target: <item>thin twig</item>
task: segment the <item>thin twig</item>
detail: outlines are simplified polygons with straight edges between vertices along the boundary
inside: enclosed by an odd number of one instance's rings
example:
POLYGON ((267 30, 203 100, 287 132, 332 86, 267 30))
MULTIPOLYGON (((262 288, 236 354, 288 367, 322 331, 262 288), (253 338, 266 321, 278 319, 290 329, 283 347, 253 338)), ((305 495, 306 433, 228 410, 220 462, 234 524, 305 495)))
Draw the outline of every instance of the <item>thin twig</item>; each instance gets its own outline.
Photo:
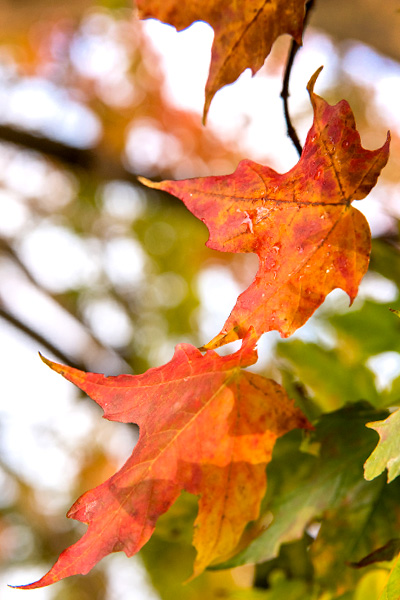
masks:
MULTIPOLYGON (((301 156, 302 148, 296 131, 292 123, 290 116, 288 103, 289 93, 289 83, 294 60, 298 51, 301 46, 297 43, 295 39, 292 39, 291 46, 285 70, 283 81, 282 89, 280 94, 283 100, 285 121, 287 125, 287 133, 294 145, 300 157, 301 156)), ((303 34, 306 27, 309 15, 314 5, 314 0, 308 0, 305 7, 305 15, 304 19, 303 34)))

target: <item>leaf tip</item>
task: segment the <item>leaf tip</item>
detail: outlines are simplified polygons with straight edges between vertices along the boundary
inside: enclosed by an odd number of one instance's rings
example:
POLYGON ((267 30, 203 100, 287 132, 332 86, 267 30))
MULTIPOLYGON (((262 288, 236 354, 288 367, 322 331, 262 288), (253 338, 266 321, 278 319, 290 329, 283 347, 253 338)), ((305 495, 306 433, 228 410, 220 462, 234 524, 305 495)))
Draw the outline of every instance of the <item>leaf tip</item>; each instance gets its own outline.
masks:
POLYGON ((381 150, 385 154, 386 158, 385 165, 387 161, 388 160, 390 147, 391 139, 391 134, 390 130, 388 130, 387 135, 385 142, 382 147, 381 150))
POLYGON ((54 362, 50 360, 45 357, 39 352, 39 356, 42 361, 55 372, 62 375, 62 376, 66 377, 68 372, 70 368, 58 363, 54 362))
POLYGON ((50 367, 51 369, 56 370, 57 370, 57 367, 61 367, 61 365, 59 365, 56 363, 55 363, 49 359, 48 359, 39 352, 38 351, 39 356, 43 363, 50 367))
POLYGON ((316 81, 324 67, 322 64, 315 72, 310 79, 307 85, 307 90, 311 98, 314 92, 314 88, 316 81))
MULTIPOLYGON (((17 585, 11 585, 9 584, 6 586, 12 589, 18 589, 25 590, 36 589, 40 587, 44 587, 41 583, 43 578, 35 582, 29 583, 31 584, 17 585)), ((50 584, 46 584, 44 585, 48 585, 50 584)))
POLYGON ((371 476, 369 465, 369 464, 366 463, 368 462, 364 463, 363 470, 364 479, 367 481, 372 481, 375 477, 376 476, 371 476))

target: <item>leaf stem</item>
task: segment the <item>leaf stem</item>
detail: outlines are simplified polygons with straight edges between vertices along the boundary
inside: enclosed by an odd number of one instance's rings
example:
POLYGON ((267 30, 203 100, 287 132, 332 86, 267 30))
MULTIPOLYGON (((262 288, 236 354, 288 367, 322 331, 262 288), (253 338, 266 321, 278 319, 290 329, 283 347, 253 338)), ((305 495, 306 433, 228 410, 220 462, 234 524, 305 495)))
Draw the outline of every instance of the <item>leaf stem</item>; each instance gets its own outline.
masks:
MULTIPOLYGON (((283 101, 284 109, 284 114, 287 127, 287 133, 294 145, 300 157, 302 152, 302 147, 295 128, 292 123, 289 112, 288 99, 290 95, 289 90, 289 84, 293 63, 300 46, 295 39, 292 39, 290 51, 285 69, 281 93, 281 97, 283 101)), ((306 2, 305 11, 303 33, 306 27, 309 15, 314 5, 315 0, 309 0, 306 2)))

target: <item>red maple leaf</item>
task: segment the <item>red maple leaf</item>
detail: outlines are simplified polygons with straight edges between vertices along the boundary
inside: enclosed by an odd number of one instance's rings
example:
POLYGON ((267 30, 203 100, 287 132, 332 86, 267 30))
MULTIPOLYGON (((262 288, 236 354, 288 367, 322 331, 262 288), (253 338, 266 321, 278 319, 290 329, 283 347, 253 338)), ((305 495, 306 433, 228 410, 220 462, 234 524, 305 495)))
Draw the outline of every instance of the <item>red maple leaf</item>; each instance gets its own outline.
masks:
POLYGON ((273 381, 241 369, 256 362, 255 337, 251 331, 238 352, 221 358, 212 350, 203 355, 190 344, 179 344, 171 361, 162 367, 154 368, 141 375, 124 375, 113 377, 84 372, 44 360, 50 367, 81 388, 103 408, 105 418, 126 423, 139 423, 141 436, 130 458, 117 473, 101 485, 81 496, 68 512, 68 516, 88 524, 88 530, 79 541, 64 551, 50 571, 37 582, 21 587, 31 589, 48 585, 73 574, 85 574, 102 558, 111 552, 122 550, 129 556, 134 554, 149 540, 159 516, 168 510, 183 489, 199 496, 199 510, 195 525, 194 544, 198 552, 193 574, 198 575, 207 565, 233 552, 247 523, 257 518, 266 486, 265 466, 270 460, 275 440, 295 427, 309 427, 307 420, 288 398, 283 388, 273 381))
POLYGON ((308 134, 300 160, 289 172, 282 174, 248 160, 242 161, 232 175, 155 183, 140 177, 144 185, 167 191, 181 199, 192 213, 207 224, 210 234, 207 244, 210 248, 227 252, 253 252, 258 255, 260 264, 254 281, 240 296, 221 332, 204 347, 215 348, 244 336, 250 327, 254 327, 258 336, 270 330, 278 330, 284 338, 302 326, 333 289, 340 288, 348 293, 351 303, 357 294, 359 284, 368 267, 370 250, 370 231, 365 216, 350 205, 352 201, 364 198, 374 186, 381 171, 388 159, 390 135, 381 149, 371 151, 365 150, 361 145, 352 111, 344 99, 333 107, 313 92, 314 85, 320 70, 309 80, 308 89, 314 111, 314 122, 308 134))
POLYGON ((153 17, 174 26, 178 30, 183 30, 196 21, 206 21, 213 27, 215 35, 212 51, 210 70, 206 88, 206 97, 204 109, 204 119, 207 114, 212 98, 220 88, 235 81, 246 68, 251 68, 253 74, 261 68, 275 40, 282 34, 290 34, 300 45, 305 11, 305 0, 240 0, 199 0, 195 2, 183 3, 176 0, 135 0, 142 18, 153 17))

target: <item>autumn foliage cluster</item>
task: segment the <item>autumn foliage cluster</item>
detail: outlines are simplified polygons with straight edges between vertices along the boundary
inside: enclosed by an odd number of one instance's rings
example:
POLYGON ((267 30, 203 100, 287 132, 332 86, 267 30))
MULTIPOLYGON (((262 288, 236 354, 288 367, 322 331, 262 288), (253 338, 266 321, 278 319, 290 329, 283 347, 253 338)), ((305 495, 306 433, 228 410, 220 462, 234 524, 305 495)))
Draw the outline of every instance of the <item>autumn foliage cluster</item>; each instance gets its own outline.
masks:
MULTIPOLYGON (((390 506, 387 515, 369 515, 371 530, 352 544, 357 559, 348 560, 328 554, 330 528, 346 527, 347 512, 339 519, 329 520, 345 499, 351 512, 351 501, 376 491, 375 479, 388 466, 390 482, 399 474, 398 412, 389 415, 360 402, 335 413, 314 415, 305 403, 299 408, 279 383, 245 369, 257 362, 256 344, 263 334, 275 330, 285 339, 305 324, 331 291, 338 287, 348 294, 352 304, 369 263, 372 240, 367 220, 351 203, 366 197, 375 184, 388 159, 390 137, 376 150, 363 149, 350 105, 344 100, 332 106, 314 92, 319 71, 307 83, 314 116, 299 162, 285 174, 244 159, 231 175, 158 182, 140 178, 142 184, 175 195, 209 229, 208 247, 221 252, 257 254, 260 264, 253 282, 240 294, 221 331, 199 349, 187 343, 178 344, 171 362, 138 375, 105 376, 42 360, 86 393, 103 409, 105 419, 140 425, 140 439, 124 466, 104 483, 80 496, 67 515, 89 526, 81 539, 62 553, 52 569, 37 582, 22 587, 33 590, 72 575, 88 573, 105 555, 121 550, 131 557, 151 538, 159 517, 168 511, 184 490, 198 497, 198 512, 194 525, 193 544, 197 552, 192 575, 197 576, 207 568, 225 568, 250 563, 262 563, 277 557, 283 544, 303 539, 322 582, 328 564, 340 565, 340 572, 394 559, 398 551, 390 524, 374 528, 374 519, 399 518, 398 510, 390 506), (288 476, 293 486, 283 484, 267 507, 272 519, 265 525, 266 467, 274 468, 273 452, 276 441, 297 428, 304 432, 288 439, 297 453, 301 442, 304 456, 302 474, 288 476), (374 447, 365 425, 378 431, 381 440, 365 465, 365 479, 359 467, 374 447), (222 356, 215 350, 240 339, 240 349, 222 356), (303 536, 308 526, 323 522, 316 540, 303 536), (350 438, 350 452, 342 450, 338 441, 344 431, 350 438)), ((206 87, 204 120, 215 93, 250 67, 254 74, 262 65, 276 37, 288 32, 300 45, 306 4, 303 0, 182 2, 153 0, 136 1, 141 18, 154 17, 181 30, 200 19, 209 22, 215 32, 209 76, 206 87)), ((394 561, 385 576, 382 598, 399 599, 400 566, 394 561)), ((338 578, 335 598, 349 589, 346 582, 351 576, 344 574, 338 578)), ((379 495, 387 493, 381 485, 379 495)))

